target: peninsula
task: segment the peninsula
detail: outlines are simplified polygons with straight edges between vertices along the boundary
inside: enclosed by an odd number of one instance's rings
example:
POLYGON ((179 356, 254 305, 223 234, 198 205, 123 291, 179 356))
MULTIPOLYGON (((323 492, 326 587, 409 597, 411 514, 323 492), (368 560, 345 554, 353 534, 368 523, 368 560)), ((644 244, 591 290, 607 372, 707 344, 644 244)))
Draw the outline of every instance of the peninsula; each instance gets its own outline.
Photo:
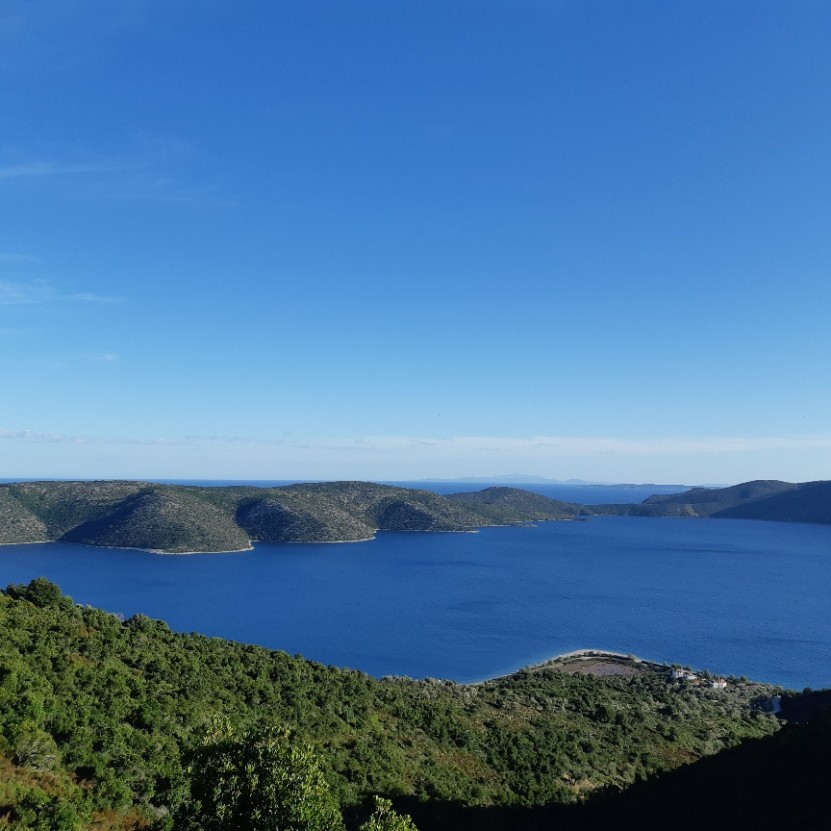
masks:
POLYGON ((593 506, 593 513, 637 516, 730 518, 829 524, 831 520, 831 481, 819 481, 794 484, 776 480, 756 480, 722 488, 695 487, 681 493, 652 495, 639 504, 593 506))
POLYGON ((253 542, 348 542, 372 539, 377 531, 474 531, 480 527, 552 520, 570 520, 602 515, 739 518, 831 524, 831 481, 796 484, 762 480, 724 488, 695 488, 673 495, 654 495, 637 504, 586 506, 554 499, 515 487, 493 487, 443 496, 430 491, 363 482, 329 482, 270 487, 237 486, 225 487, 174 485, 129 481, 43 481, 0 485, 0 544, 65 541, 98 546, 144 549, 162 553, 203 553, 248 550, 253 542))
POLYGON ((167 553, 196 553, 247 550, 253 541, 294 542, 345 542, 371 539, 378 530, 468 532, 484 526, 559 519, 574 519, 586 510, 582 506, 555 501, 531 492, 510 488, 488 488, 481 492, 441 496, 429 491, 359 482, 315 483, 268 488, 248 487, 201 487, 122 481, 67 482, 51 481, 0 485, 0 544, 64 541, 100 546, 138 548, 167 553))

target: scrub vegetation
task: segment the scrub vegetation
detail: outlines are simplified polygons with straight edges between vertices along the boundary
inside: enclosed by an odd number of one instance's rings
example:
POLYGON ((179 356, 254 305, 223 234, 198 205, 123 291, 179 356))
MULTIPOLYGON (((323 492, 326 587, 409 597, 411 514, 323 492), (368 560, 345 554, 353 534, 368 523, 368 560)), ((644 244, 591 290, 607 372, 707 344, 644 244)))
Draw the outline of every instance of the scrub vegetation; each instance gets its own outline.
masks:
POLYGON ((200 487, 110 481, 104 482, 26 482, 0 486, 0 543, 24 543, 42 541, 67 541, 102 546, 142 548, 174 553, 241 550, 250 547, 251 541, 316 542, 356 541, 372 538, 377 530, 470 531, 482 526, 535 520, 568 519, 578 516, 582 508, 517 489, 492 488, 482 492, 479 498, 465 494, 450 499, 429 491, 358 482, 305 484, 269 488, 247 487, 200 487), (499 495, 499 499, 488 499, 489 491, 499 495))
POLYGON ((444 496, 428 491, 360 482, 330 482, 271 487, 206 487, 106 481, 102 482, 31 482, 0 485, 0 544, 48 541, 68 541, 98 546, 129 547, 172 553, 197 553, 248 549, 253 541, 286 542, 334 542, 372 539, 377 531, 472 531, 482 526, 553 520, 583 519, 593 515, 614 515, 734 518, 831 523, 831 481, 796 484, 774 481, 755 481, 727 488, 694 488, 679 494, 653 496, 639 504, 585 506, 555 500, 519 488, 499 487, 444 496))
POLYGON ((725 488, 695 488, 676 494, 651 496, 639 504, 594 506, 593 513, 665 517, 703 517, 816 523, 831 524, 831 480, 795 484, 776 480, 756 480, 725 488))
POLYGON ((403 814, 412 812, 423 831, 442 826, 429 809, 448 805, 459 811, 506 812, 515 828, 519 811, 580 802, 593 793, 619 789, 753 738, 775 733, 779 723, 760 706, 777 690, 734 678, 724 690, 672 680, 666 667, 648 666, 628 675, 602 676, 542 667, 477 685, 393 677, 378 680, 359 672, 328 667, 282 652, 196 635, 175 634, 164 623, 138 615, 127 620, 75 603, 42 577, 26 585, 12 585, 0 597, 0 828, 19 829, 303 829, 328 828, 407 829, 413 826, 403 814))

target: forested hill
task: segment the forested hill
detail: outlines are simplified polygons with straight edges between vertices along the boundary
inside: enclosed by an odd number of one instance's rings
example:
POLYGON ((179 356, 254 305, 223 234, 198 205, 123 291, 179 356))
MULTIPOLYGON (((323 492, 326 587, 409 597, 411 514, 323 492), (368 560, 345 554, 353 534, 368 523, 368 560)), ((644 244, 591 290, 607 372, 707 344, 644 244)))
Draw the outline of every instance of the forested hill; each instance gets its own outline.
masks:
POLYGON ((823 523, 831 523, 831 481, 796 484, 774 481, 756 481, 726 488, 694 488, 679 494, 652 496, 640 504, 584 506, 558 501, 518 488, 500 487, 443 496, 430 491, 361 482, 335 482, 271 487, 205 487, 118 481, 51 482, 0 484, 0 544, 65 541, 101 546, 140 548, 171 553, 245 550, 255 541, 294 542, 331 542, 369 540, 379 530, 404 531, 470 531, 483 526, 584 517, 595 514, 744 518, 823 523))
POLYGON ((358 482, 304 484, 269 488, 247 487, 199 487, 120 481, 90 482, 27 482, 0 486, 0 544, 48 541, 68 541, 101 546, 130 547, 176 553, 243 550, 250 547, 251 541, 305 542, 357 541, 371 538, 377 530, 469 531, 482 526, 540 520, 575 518, 583 509, 579 506, 560 502, 525 491, 508 488, 487 489, 478 495, 466 494, 448 498, 429 491, 358 482))
POLYGON ((590 514, 590 509, 585 506, 556 501, 542 495, 513 487, 495 486, 478 491, 449 494, 446 498, 494 524, 502 524, 506 522, 534 521, 542 519, 563 519, 590 514))
POLYGON ((831 524, 831 481, 821 481, 796 484, 773 480, 756 480, 725 488, 695 488, 676 494, 651 496, 641 503, 633 505, 609 505, 593 506, 592 513, 642 516, 735 518, 831 524))
POLYGON ((0 591, 0 827, 16 831, 208 831, 291 829, 298 831, 340 831, 342 814, 351 829, 363 823, 364 831, 413 831, 405 822, 366 823, 372 794, 392 798, 400 810, 413 814, 421 831, 468 828, 516 831, 553 806, 568 806, 604 789, 615 790, 753 738, 775 733, 780 725, 762 706, 778 690, 741 679, 729 679, 726 688, 713 688, 703 676, 696 682, 673 680, 667 667, 621 658, 592 675, 578 658, 477 685, 402 678, 375 679, 355 671, 327 667, 282 653, 196 635, 175 634, 163 623, 138 615, 125 621, 96 609, 78 606, 45 579, 0 591))

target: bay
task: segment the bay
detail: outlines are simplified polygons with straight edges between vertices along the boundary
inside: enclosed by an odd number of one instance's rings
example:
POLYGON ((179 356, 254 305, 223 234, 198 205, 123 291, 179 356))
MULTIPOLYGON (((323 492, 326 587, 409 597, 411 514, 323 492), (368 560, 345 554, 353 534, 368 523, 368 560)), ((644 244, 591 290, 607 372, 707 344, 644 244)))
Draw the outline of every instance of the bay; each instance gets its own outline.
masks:
POLYGON ((55 543, 0 547, 0 585, 46 576, 76 600, 128 617, 138 612, 162 619, 177 631, 196 631, 300 654, 319 662, 360 669, 377 676, 393 674, 440 677, 467 682, 503 674, 560 653, 583 648, 601 648, 773 682, 793 689, 831 687, 831 526, 746 521, 603 517, 584 522, 549 522, 532 526, 487 528, 472 534, 381 532, 374 541, 348 544, 257 544, 251 552, 174 556, 55 543))

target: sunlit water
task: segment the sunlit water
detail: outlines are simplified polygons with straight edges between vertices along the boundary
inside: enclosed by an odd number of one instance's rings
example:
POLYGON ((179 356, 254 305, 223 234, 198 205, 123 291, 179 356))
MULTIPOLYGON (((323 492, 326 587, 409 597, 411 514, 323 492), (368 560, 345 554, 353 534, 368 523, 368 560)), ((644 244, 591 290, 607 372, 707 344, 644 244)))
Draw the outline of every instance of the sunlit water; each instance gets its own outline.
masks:
POLYGON ((504 673, 560 653, 584 647, 602 648, 774 682, 793 688, 831 686, 831 526, 731 520, 698 520, 609 517, 583 522, 551 522, 529 527, 488 528, 474 534, 380 533, 375 541, 350 544, 258 544, 252 552, 175 556, 56 543, 0 547, 0 585, 45 575, 76 600, 127 616, 139 612, 166 620, 175 630, 201 632, 305 655, 319 662, 361 669, 374 675, 401 674, 471 681, 504 673))

